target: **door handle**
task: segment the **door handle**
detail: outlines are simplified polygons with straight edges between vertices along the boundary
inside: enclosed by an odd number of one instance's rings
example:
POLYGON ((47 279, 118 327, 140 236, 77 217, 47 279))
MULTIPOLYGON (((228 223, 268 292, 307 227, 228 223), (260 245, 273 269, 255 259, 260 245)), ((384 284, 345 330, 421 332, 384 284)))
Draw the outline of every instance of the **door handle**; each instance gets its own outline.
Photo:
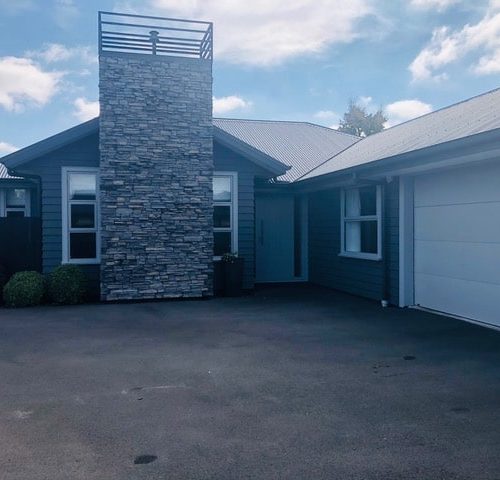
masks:
POLYGON ((262 247, 264 244, 264 223, 262 219, 260 222, 260 243, 262 247))

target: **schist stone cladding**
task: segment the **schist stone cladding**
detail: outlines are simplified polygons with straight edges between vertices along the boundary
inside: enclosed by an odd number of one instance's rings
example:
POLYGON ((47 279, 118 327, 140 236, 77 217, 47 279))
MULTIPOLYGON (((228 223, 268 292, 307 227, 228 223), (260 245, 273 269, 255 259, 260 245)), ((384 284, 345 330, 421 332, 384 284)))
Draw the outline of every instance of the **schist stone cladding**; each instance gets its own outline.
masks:
POLYGON ((101 261, 101 297, 105 301, 209 296, 213 291, 213 214, 211 181, 213 169, 212 110, 212 64, 210 60, 109 52, 100 54, 100 163, 101 261))

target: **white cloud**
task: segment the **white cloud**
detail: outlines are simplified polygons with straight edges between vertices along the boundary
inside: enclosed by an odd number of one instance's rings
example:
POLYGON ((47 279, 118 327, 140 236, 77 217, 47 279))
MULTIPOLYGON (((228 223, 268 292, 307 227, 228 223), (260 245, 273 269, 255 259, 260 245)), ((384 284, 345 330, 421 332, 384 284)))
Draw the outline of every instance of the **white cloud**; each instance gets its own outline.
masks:
POLYGON ((252 103, 240 97, 235 95, 223 97, 218 98, 213 97, 213 114, 216 115, 226 114, 233 111, 237 110, 241 110, 250 107, 252 103))
MULTIPOLYGON (((360 26, 358 21, 371 17, 374 21, 378 17, 369 0, 289 0, 285 2, 281 0, 184 0, 148 0, 156 13, 175 17, 204 19, 214 21, 214 45, 216 58, 236 63, 264 66, 276 64, 301 55, 320 53, 333 44, 348 43, 371 34, 375 29, 366 25, 360 26)), ((130 1, 126 4, 133 9, 130 1)))
POLYGON ((18 147, 15 146, 6 142, 4 142, 0 141, 0 156, 6 155, 12 153, 17 150, 18 150, 18 147))
POLYGON ((359 105, 365 108, 369 108, 371 105, 372 107, 373 99, 371 96, 362 96, 358 98, 357 103, 359 105))
POLYGON ((61 44, 53 43, 48 43, 43 45, 42 49, 33 51, 25 52, 27 57, 39 59, 47 63, 52 63, 65 62, 74 59, 79 60, 86 64, 95 64, 99 60, 93 48, 89 46, 85 46, 67 47, 61 44))
POLYGON ((384 112, 388 119, 384 126, 388 128, 398 124, 418 117, 431 112, 433 109, 432 105, 423 102, 417 99, 408 99, 394 102, 386 106, 384 112))
POLYGON ((9 57, 0 57, 0 106, 9 111, 22 111, 26 106, 31 105, 44 106, 58 91, 63 73, 45 71, 36 63, 32 60, 27 58, 9 57))
POLYGON ((75 21, 79 16, 79 10, 76 5, 74 0, 55 0, 54 5, 54 20, 58 26, 64 29, 69 29, 73 25, 75 21))
POLYGON ((462 29, 453 31, 449 27, 443 26, 434 30, 430 42, 417 56, 410 65, 409 69, 412 74, 413 81, 426 81, 431 80, 438 81, 448 78, 447 72, 442 71, 444 67, 461 60, 471 53, 475 53, 479 58, 472 64, 471 69, 477 75, 500 73, 500 0, 492 0, 484 17, 477 23, 473 25, 466 24, 462 29))
POLYGON ((9 14, 16 14, 26 10, 34 9, 35 5, 33 0, 0 0, 0 10, 9 14))
POLYGON ((74 116, 83 122, 94 118, 99 116, 100 107, 98 101, 89 101, 83 97, 78 97, 74 102, 75 111, 73 113, 74 116))
POLYGON ((331 110, 320 110, 314 114, 314 117, 321 120, 331 120, 338 117, 340 116, 335 112, 331 110))
POLYGON ((411 0, 410 3, 411 6, 417 9, 426 10, 432 10, 443 11, 447 9, 453 5, 455 5, 461 2, 461 0, 411 0))

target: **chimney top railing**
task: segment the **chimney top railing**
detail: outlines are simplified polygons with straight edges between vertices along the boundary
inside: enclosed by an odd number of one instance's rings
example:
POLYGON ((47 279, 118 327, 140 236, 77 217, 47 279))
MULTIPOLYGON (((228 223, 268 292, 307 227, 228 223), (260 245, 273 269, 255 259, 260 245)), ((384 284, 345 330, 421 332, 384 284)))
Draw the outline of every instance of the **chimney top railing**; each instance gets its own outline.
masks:
POLYGON ((104 52, 140 53, 145 54, 174 56, 212 60, 213 56, 213 24, 209 22, 149 16, 144 16, 100 11, 99 16, 99 53, 104 52))

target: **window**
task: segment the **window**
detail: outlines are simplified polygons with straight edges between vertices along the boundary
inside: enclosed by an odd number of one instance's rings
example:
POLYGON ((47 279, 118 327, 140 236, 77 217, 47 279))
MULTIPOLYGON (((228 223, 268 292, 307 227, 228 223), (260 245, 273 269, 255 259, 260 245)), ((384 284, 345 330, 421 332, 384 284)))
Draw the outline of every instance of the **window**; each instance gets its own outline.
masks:
POLYGON ((213 178, 213 203, 214 211, 213 215, 214 235, 214 256, 219 257, 226 253, 235 253, 237 249, 237 174, 233 172, 217 172, 213 178))
POLYGON ((28 217, 30 214, 30 191, 27 189, 11 188, 0 190, 0 216, 5 217, 19 217, 17 218, 28 217))
POLYGON ((92 168, 63 168, 62 183, 63 193, 62 197, 63 227, 63 263, 98 263, 100 258, 100 248, 99 225, 98 217, 99 213, 98 188, 98 169, 92 168))
POLYGON ((369 186, 364 187, 346 189, 342 191, 341 204, 341 255, 345 256, 376 260, 381 260, 381 186, 369 186))

